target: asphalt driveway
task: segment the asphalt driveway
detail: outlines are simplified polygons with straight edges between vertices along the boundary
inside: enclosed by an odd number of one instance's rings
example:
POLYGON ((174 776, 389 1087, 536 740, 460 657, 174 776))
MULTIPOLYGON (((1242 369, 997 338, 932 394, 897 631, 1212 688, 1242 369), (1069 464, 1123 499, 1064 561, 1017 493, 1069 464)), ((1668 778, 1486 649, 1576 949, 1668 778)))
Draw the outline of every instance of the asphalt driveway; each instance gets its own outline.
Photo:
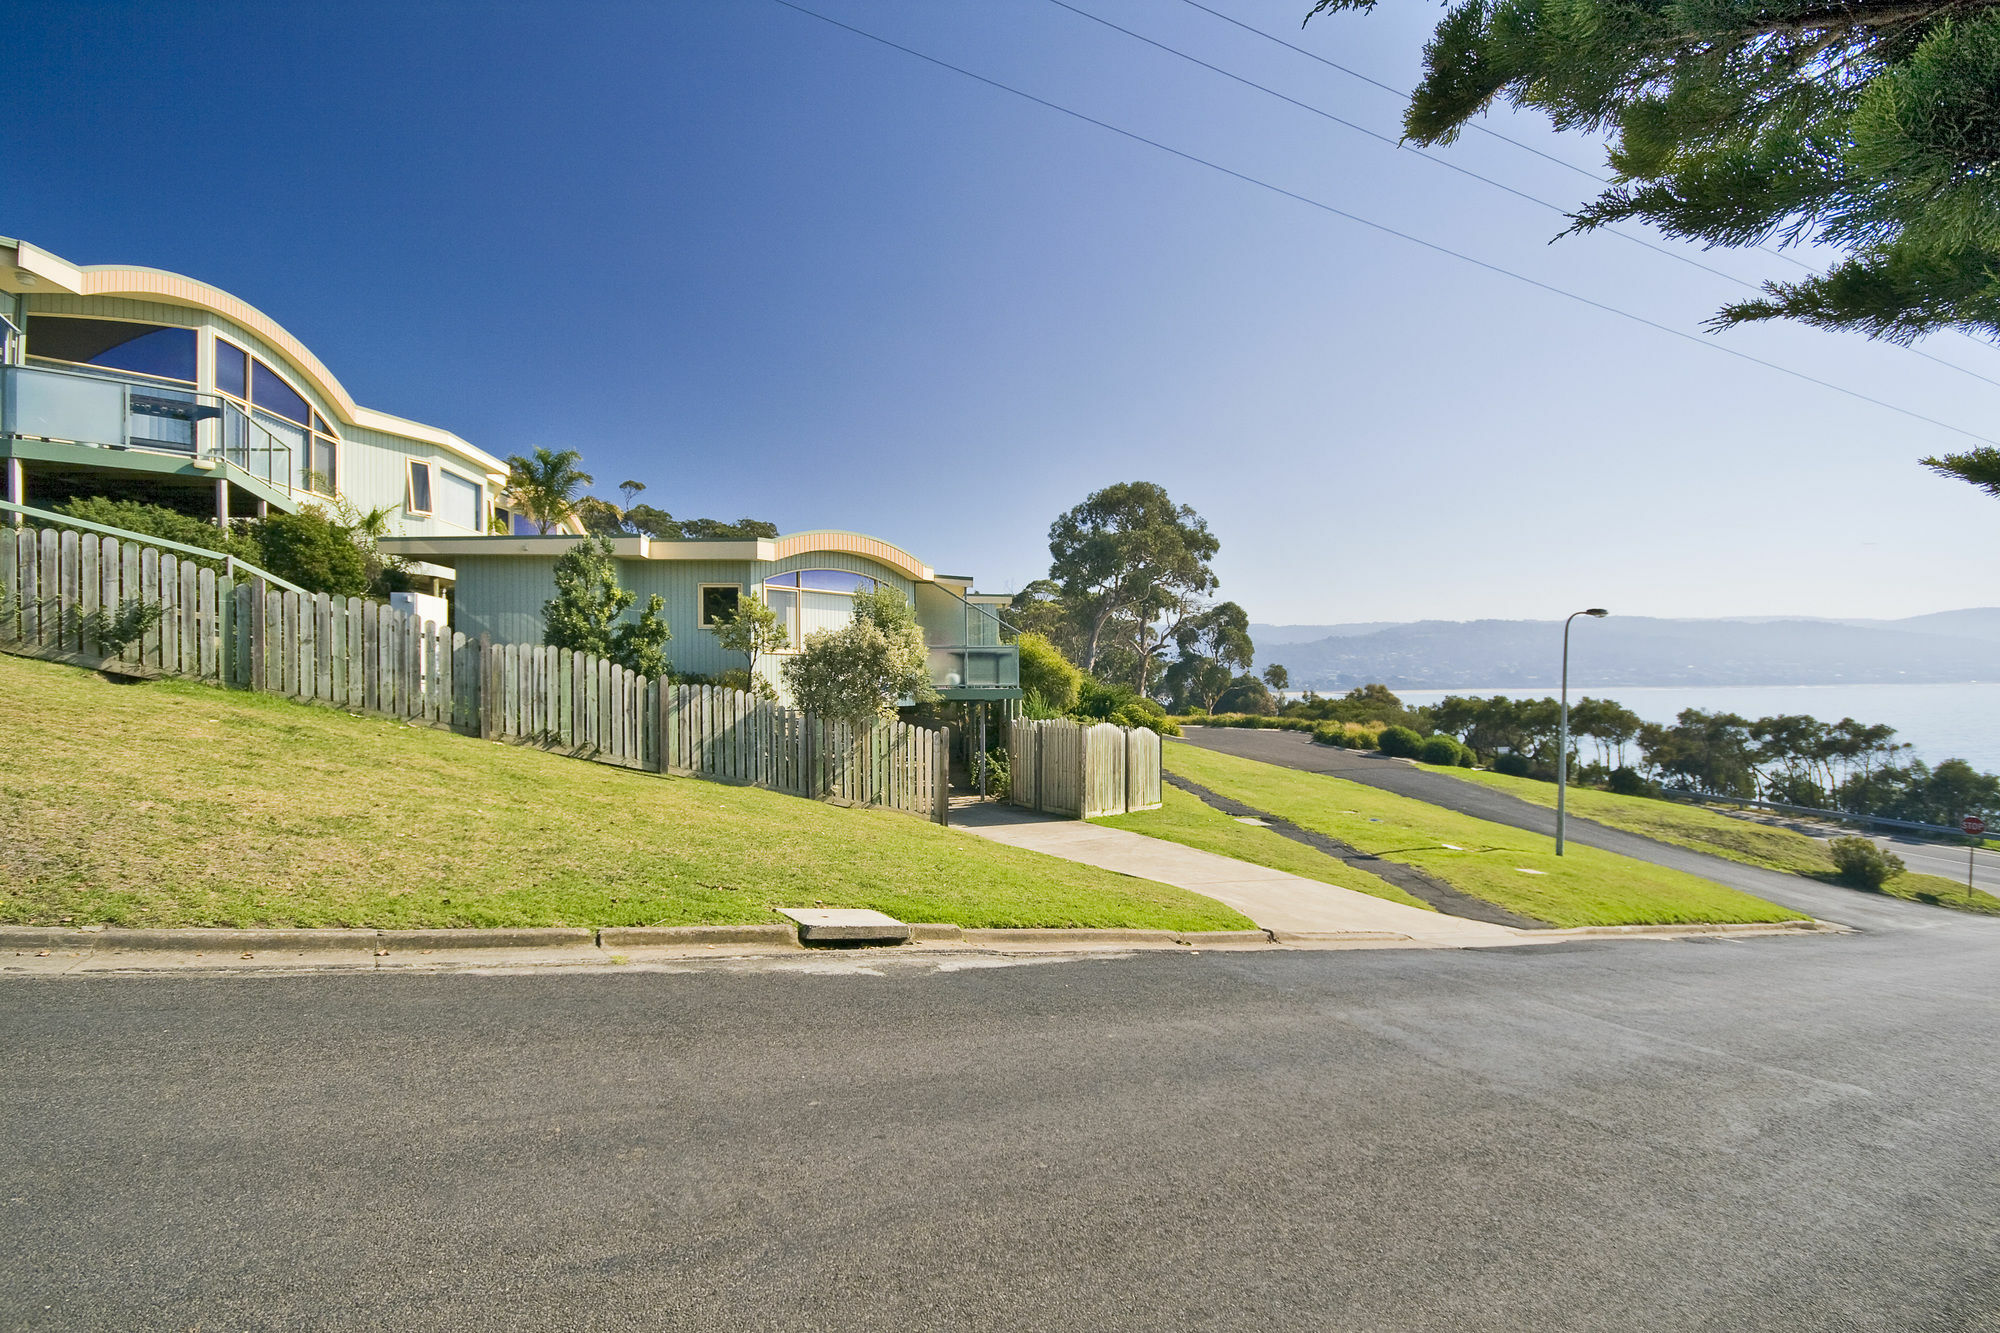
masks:
MULTIPOLYGON (((1375 754, 1315 744, 1302 732, 1238 728, 1188 728, 1183 743, 1310 772, 1327 773, 1484 819, 1554 837, 1554 811, 1493 789, 1375 754)), ((1821 918, 1861 928, 1929 930, 1945 923, 1953 915, 1943 908, 1866 894, 1677 847, 1570 815, 1565 830, 1570 841, 1691 873, 1821 918)))

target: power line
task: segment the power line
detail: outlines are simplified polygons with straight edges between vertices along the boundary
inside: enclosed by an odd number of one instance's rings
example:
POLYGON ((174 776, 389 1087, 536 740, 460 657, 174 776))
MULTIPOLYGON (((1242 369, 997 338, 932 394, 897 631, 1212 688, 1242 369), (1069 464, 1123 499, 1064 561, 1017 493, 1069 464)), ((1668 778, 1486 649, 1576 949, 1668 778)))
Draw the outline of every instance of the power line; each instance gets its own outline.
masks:
MULTIPOLYGON (((1384 144, 1396 151, 1412 153, 1417 157, 1569 218, 1568 208, 1513 187, 1454 162, 1344 118, 1086 10, 1064 0, 1048 0, 1053 5, 1116 32, 1384 144)), ((1762 291, 1760 285, 1700 261, 1691 256, 1614 227, 1604 227, 1604 232, 1752 291, 1762 291)), ((1391 86, 1264 33, 1193 0, 1183 2, 1382 89, 1395 92, 1391 86)), ((2000 389, 2000 380, 1906 344, 1895 344, 1904 351, 2000 389)), ((1508 137, 1474 126, 1497 138, 1554 161, 1562 161, 1508 137)), ((1811 268, 1769 245, 1754 247, 1803 268, 1811 268)), ((1562 163, 1591 178, 1607 184, 1611 182, 1572 164, 1562 163)))
POLYGON ((1678 328, 1556 286, 1372 220, 1031 93, 788 0, 773 2, 842 30, 1082 122, 1343 219, 1474 266, 1725 355, 1766 368, 1999 449, 2000 441, 1722 344, 1703 339, 1678 328))
MULTIPOLYGON (((1183 0, 1194 8, 1252 34, 1314 60, 1323 65, 1403 99, 1408 96, 1407 90, 1401 89, 1322 56, 1306 48, 1287 41, 1194 0, 1183 0)), ((1482 125, 1470 124, 1469 128, 1601 183, 1610 184, 1608 179, 1584 167, 1482 125)))
MULTIPOLYGON (((1286 40, 1195 0, 1182 0, 1189 6, 1250 34, 1402 99, 1409 95, 1406 91, 1329 59, 1309 49, 1286 40)), ((1616 185, 1612 179, 1480 124, 1468 122, 1466 128, 1510 145, 1603 184, 1616 185)), ((1905 344, 1898 344, 1915 355, 1989 383, 2000 383, 1955 363, 1905 344)), ((1813 266, 1766 242, 1753 248, 1807 272, 1816 272, 1813 266)), ((1952 330, 1976 345, 1992 350, 1996 344, 1964 330, 1952 330)))
MULTIPOLYGON (((1053 5, 1226 78, 1380 142, 1395 151, 1407 153, 1567 217, 1569 211, 1561 205, 1513 187, 1423 149, 1410 147, 1397 139, 1327 111, 1080 8, 1063 0, 1048 0, 1053 5)), ((1617 228, 1604 228, 1610 234, 1739 285, 1755 290, 1757 285, 1695 259, 1617 228)))

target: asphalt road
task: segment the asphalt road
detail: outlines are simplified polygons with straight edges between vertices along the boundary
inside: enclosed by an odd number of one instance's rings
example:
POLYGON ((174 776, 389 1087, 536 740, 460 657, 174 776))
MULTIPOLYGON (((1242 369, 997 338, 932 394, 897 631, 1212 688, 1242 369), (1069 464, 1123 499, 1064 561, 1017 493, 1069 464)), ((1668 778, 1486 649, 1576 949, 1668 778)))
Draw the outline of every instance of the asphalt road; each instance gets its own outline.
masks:
MULTIPOLYGON (((1192 727, 1183 743, 1312 772, 1328 773, 1505 825, 1554 836, 1554 811, 1482 785, 1374 754, 1314 744, 1306 734, 1291 731, 1192 727)), ((1571 815, 1565 822, 1569 841, 1692 873, 1824 919, 1863 928, 1931 929, 1946 924, 1953 914, 1941 908, 1862 893, 1669 845, 1571 815)), ((1911 857, 1911 868, 1939 873, 1927 863, 1911 857)), ((1965 866, 1961 852, 1956 873, 1962 878, 1965 866)))
POLYGON ((668 973, 1 978, 0 1329, 1370 1330, 2000 1330, 2000 923, 1955 917, 1938 930, 1686 943, 1589 941, 1506 950, 1160 954, 997 967, 849 955, 668 973))

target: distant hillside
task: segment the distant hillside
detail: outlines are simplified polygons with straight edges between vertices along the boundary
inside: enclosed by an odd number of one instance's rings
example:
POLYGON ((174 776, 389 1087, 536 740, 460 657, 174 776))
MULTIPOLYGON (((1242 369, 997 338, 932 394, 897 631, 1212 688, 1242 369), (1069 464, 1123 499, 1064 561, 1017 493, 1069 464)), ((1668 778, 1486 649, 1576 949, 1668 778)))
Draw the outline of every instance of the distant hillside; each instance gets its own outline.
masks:
MULTIPOLYGON (((2000 679, 2000 609, 1970 609, 1890 621, 1667 619, 1620 616, 1581 625, 1571 637, 1571 683, 1575 686, 1759 685, 1963 682, 2000 679)), ((1467 622, 1433 621, 1389 625, 1251 626, 1259 668, 1276 661, 1287 666, 1294 686, 1332 691, 1380 680, 1393 688, 1554 687, 1560 678, 1561 622, 1483 620, 1467 622)))

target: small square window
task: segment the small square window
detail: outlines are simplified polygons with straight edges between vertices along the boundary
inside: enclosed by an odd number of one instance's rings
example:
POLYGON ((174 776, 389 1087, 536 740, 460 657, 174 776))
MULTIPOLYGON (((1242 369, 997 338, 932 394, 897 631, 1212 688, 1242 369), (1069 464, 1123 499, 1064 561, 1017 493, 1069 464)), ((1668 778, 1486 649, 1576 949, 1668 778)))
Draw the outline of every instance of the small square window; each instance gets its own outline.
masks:
POLYGON ((433 508, 432 493, 432 473, 430 464, 412 461, 409 466, 406 508, 413 514, 430 514, 433 508))
POLYGON ((700 616, 699 623, 701 627, 713 627, 719 619, 733 618, 740 604, 741 585, 702 585, 700 589, 700 616))

